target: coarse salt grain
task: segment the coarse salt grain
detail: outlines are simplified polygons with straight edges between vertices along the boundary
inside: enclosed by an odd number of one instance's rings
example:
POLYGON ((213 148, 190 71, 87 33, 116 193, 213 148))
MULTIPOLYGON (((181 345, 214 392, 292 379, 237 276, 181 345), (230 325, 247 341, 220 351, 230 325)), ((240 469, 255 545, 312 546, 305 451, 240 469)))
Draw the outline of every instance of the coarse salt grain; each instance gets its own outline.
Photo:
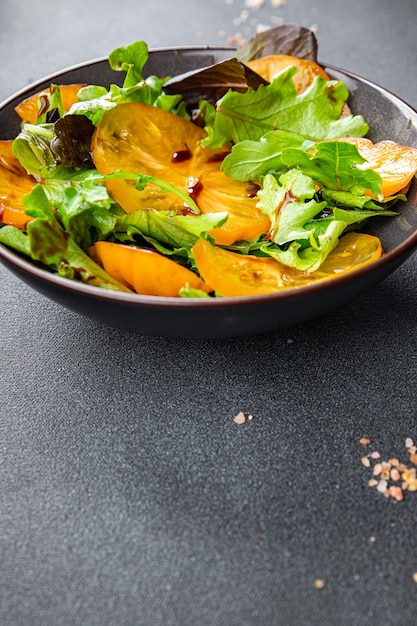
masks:
POLYGON ((387 490, 388 484, 386 480, 380 480, 377 485, 376 487, 377 491, 381 493, 385 493, 387 490))
POLYGON ((411 448, 413 445, 413 439, 409 437, 408 436, 405 440, 405 447, 407 448, 411 448))
POLYGON ((241 410, 234 418, 234 420, 233 420, 236 424, 241 425, 245 423, 246 422, 246 418, 243 412, 241 410))
POLYGON ((398 486, 391 485, 389 489, 389 493, 391 497, 392 497, 398 501, 402 501, 404 499, 404 495, 402 489, 398 486))
POLYGON ((378 476, 381 472, 382 470, 382 466, 379 462, 378 464, 374 465, 373 470, 373 474, 374 476, 378 476))
POLYGON ((416 582, 417 584, 417 571, 413 573, 413 578, 414 582, 416 582))
POLYGON ((370 467, 371 463, 369 458, 365 456, 366 457, 362 457, 361 460, 362 464, 366 467, 370 467))
POLYGON ((370 443, 370 439, 366 437, 362 437, 359 441, 362 445, 369 445, 370 443))
POLYGON ((319 578, 318 578, 314 580, 314 587, 317 589, 321 589, 324 587, 325 583, 323 579, 319 578))
POLYGON ((392 468, 390 474, 390 478, 394 481, 398 481, 401 477, 401 475, 397 468, 392 468))

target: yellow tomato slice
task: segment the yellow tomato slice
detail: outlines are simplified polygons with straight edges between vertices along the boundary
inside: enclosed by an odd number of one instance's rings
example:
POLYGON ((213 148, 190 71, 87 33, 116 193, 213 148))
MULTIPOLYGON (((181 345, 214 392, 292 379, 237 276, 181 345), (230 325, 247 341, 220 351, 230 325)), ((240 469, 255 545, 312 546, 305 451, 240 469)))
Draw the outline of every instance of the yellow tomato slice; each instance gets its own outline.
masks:
MULTIPOLYGON (((201 140, 206 136, 205 131, 189 121, 153 106, 141 103, 126 103, 106 112, 97 127, 92 141, 92 152, 95 166, 102 175, 118 170, 151 175, 166 180, 188 194, 194 199, 202 213, 227 211, 229 216, 224 225, 212 232, 217 242, 226 245, 241 239, 251 240, 269 229, 269 218, 256 207, 257 200, 247 184, 230 179, 219 169, 226 152, 222 149, 209 149, 201 146, 201 140)), ((148 185, 142 192, 135 189, 134 182, 115 179, 107 181, 108 189, 117 202, 128 212, 144 208, 173 209, 182 212, 186 210, 181 200, 173 194, 163 193, 155 186, 148 185)))
POLYGON ((286 288, 304 285, 309 281, 309 275, 303 272, 299 272, 285 266, 271 258, 262 258, 233 252, 211 244, 208 240, 199 239, 192 249, 193 255, 199 272, 205 281, 209 283, 217 293, 226 297, 260 295, 276 292, 286 288))
POLYGON ((191 287, 208 293, 213 290, 206 284, 193 272, 170 259, 150 249, 132 247, 127 245, 108 242, 96 242, 92 254, 98 261, 109 275, 138 294, 160 296, 177 297, 181 288, 188 284, 191 287))
POLYGON ((271 55, 249 61, 245 64, 270 83, 276 75, 288 67, 295 66, 298 71, 293 77, 293 81, 296 87, 298 93, 304 92, 312 83, 316 76, 320 76, 326 80, 330 80, 330 78, 320 65, 315 62, 286 55, 271 55))
POLYGON ((383 250, 381 242, 379 238, 366 233, 350 232, 342 236, 337 246, 334 249, 327 257, 315 274, 318 279, 325 279, 338 276, 356 270, 369 264, 380 258, 383 254, 383 250))
MULTIPOLYGON (((15 111, 24 122, 29 123, 35 123, 38 117, 39 111, 39 99, 44 96, 48 96, 51 92, 51 88, 47 88, 22 101, 15 107, 15 111)), ((63 85, 59 86, 60 95, 62 104, 65 111, 68 111, 72 105, 78 100, 77 96, 80 89, 86 85, 82 84, 73 84, 71 85, 63 85)))
POLYGON ((412 147, 403 146, 394 142, 389 140, 381 141, 375 144, 367 138, 348 138, 340 140, 349 142, 355 144, 360 154, 368 163, 363 165, 379 174, 382 180, 381 191, 385 198, 397 194, 407 187, 417 172, 417 149, 412 147))
POLYGON ((311 273, 304 272, 290 268, 271 258, 262 258, 236 253, 213 245, 208 241, 199 239, 192 249, 196 264, 199 272, 205 281, 211 285, 214 291, 226 297, 261 295, 304 286, 317 282, 334 278, 365 266, 379 258, 382 254, 382 247, 378 238, 367 234, 351 232, 344 236, 333 251, 329 255, 318 271, 311 273))
POLYGON ((24 228, 32 218, 25 214, 25 208, 23 202, 23 197, 31 191, 36 181, 26 172, 12 152, 12 140, 0 141, 0 222, 20 228, 24 228))

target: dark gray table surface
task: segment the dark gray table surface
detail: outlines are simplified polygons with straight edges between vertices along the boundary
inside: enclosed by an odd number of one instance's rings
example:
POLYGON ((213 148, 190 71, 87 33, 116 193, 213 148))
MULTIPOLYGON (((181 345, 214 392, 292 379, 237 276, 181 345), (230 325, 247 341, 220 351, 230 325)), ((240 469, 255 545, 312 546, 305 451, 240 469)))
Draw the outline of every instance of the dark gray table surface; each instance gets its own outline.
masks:
MULTIPOLYGON (((186 341, 144 337, 103 327, 47 300, 1 267, 0 552, 0 625, 5 626, 178 626, 409 625, 417 623, 417 533, 417 493, 407 493, 404 502, 388 499, 369 487, 370 470, 362 465, 361 436, 368 436, 383 458, 407 458, 403 441, 409 436, 417 440, 417 259, 416 254, 392 276, 343 309, 308 324, 259 337, 225 341, 186 341), (239 410, 254 417, 241 427, 232 422, 239 410)), ((288 0, 280 6, 266 0, 260 8, 240 0, 181 1, 39 0, 26 1, 0 0, 0 100, 49 73, 78 62, 107 55, 114 47, 144 38, 151 47, 187 44, 218 44, 252 36, 257 29, 283 21, 316 27, 321 60, 367 77, 417 106, 416 0, 288 0)))

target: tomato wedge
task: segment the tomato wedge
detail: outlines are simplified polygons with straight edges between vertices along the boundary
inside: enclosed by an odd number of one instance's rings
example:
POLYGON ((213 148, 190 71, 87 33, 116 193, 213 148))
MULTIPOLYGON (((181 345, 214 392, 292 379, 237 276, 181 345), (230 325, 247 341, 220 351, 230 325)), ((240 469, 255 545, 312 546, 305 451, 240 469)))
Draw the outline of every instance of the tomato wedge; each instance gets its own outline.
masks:
MULTIPOLYGON (((47 88, 27 98, 21 102, 15 107, 15 111, 24 122, 29 123, 35 123, 39 114, 39 102, 42 102, 42 98, 49 96, 51 92, 51 88, 47 88)), ((81 88, 85 86, 84 84, 74 84, 70 85, 60 85, 59 87, 62 105, 65 111, 68 111, 72 105, 78 100, 78 93, 81 88)))
POLYGON ((351 232, 344 236, 333 251, 329 255, 318 271, 312 273, 304 272, 290 268, 271 258, 257 257, 236 253, 213 245, 207 240, 199 239, 192 250, 198 270, 205 281, 211 285, 216 292, 226 297, 260 295, 278 292, 286 289, 302 287, 323 280, 327 280, 355 270, 377 260, 382 254, 382 247, 378 238, 367 234, 351 232))
POLYGON ((417 149, 412 147, 403 146, 387 139, 374 144, 371 140, 364 138, 348 138, 339 140, 354 143, 361 155, 368 163, 361 166, 366 167, 376 172, 380 175, 382 180, 381 189, 381 193, 386 197, 394 195, 407 188, 417 171, 417 149))
MULTIPOLYGON (((226 245, 242 239, 249 240, 259 236, 269 228, 269 218, 256 207, 257 200, 247 184, 230 179, 220 169, 221 162, 228 150, 203 148, 200 141, 206 136, 205 131, 186 119, 153 106, 141 103, 125 103, 105 113, 93 136, 92 151, 95 166, 102 175, 118 170, 151 175, 166 180, 188 194, 194 199, 202 213, 227 211, 229 216, 224 225, 211 231, 217 243, 226 245)), ((182 212, 186 210, 181 200, 173 194, 161 193, 157 187, 150 185, 142 191, 138 191, 132 182, 118 179, 107 181, 108 189, 118 203, 128 212, 144 208, 173 209, 182 212)))
POLYGON ((208 293, 213 290, 193 272, 170 259, 150 249, 133 247, 122 244, 101 241, 95 243, 92 254, 102 266, 109 275, 137 293, 147 295, 177 297, 181 288, 188 284, 191 287, 208 293))
POLYGON ((270 83, 276 75, 285 69, 291 66, 296 67, 297 72, 293 77, 293 81, 296 87, 298 93, 304 92, 312 83, 316 76, 320 76, 326 80, 331 79, 321 66, 312 61, 286 55, 271 55, 245 62, 247 66, 260 75, 270 83))
POLYGON ((4 140, 0 142, 0 222, 20 228, 24 228, 32 218, 25 214, 25 208, 23 202, 23 197, 30 192, 35 184, 35 180, 26 172, 12 152, 12 140, 4 140))

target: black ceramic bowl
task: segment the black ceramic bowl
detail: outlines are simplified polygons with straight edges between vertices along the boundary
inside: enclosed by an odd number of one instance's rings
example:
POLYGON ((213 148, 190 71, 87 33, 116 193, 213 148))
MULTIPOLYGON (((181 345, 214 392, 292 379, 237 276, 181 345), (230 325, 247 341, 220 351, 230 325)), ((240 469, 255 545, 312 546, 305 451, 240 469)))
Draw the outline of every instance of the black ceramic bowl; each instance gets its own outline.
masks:
MULTIPOLYGON (((369 232, 379 235, 386 254, 380 259, 366 267, 327 282, 264 296, 210 299, 187 299, 144 296, 103 290, 53 275, 0 245, 0 260, 16 275, 36 290, 67 308, 105 324, 146 335, 187 338, 227 338, 264 333, 307 321, 336 309, 385 278, 410 256, 417 246, 417 181, 415 178, 408 194, 409 200, 401 205, 401 215, 394 218, 374 218, 369 232)), ((371 126, 370 138, 374 141, 389 139, 405 145, 417 146, 417 112, 397 97, 366 80, 331 66, 325 66, 330 77, 342 80, 350 91, 350 106, 354 113, 362 114, 371 126)), ((20 101, 54 82, 59 84, 86 83, 107 85, 123 80, 124 75, 111 70, 106 59, 83 64, 50 76, 15 95, 0 106, 0 139, 12 139, 18 134, 20 124, 14 108, 20 101)), ((173 75, 206 66, 233 56, 233 49, 229 47, 185 47, 178 49, 158 49, 151 52, 146 68, 148 73, 162 76, 173 75)))

